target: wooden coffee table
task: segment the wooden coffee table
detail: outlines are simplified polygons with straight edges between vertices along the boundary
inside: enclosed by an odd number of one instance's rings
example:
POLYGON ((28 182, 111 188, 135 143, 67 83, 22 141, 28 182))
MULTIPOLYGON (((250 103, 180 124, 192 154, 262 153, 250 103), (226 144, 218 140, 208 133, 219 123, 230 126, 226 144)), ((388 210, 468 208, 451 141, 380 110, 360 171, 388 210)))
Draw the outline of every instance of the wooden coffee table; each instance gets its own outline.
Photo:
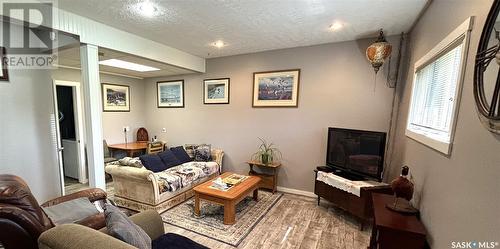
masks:
MULTIPOLYGON (((253 199, 258 202, 258 185, 261 180, 259 176, 249 176, 246 180, 234 186, 230 189, 226 191, 210 188, 212 184, 211 180, 197 186, 193 188, 195 199, 195 205, 194 209, 195 215, 200 216, 200 198, 217 204, 223 205, 224 209, 224 217, 223 224, 235 224, 235 206, 248 195, 253 191, 253 199)), ((234 173, 229 172, 225 172, 220 177, 224 178, 229 176, 234 173)))

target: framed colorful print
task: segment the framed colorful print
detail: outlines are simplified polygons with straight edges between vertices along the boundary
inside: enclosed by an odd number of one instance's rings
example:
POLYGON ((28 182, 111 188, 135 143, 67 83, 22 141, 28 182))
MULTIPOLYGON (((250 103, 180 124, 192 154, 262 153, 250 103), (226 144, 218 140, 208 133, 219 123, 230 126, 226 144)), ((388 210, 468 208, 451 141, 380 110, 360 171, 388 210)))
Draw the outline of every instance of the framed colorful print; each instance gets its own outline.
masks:
POLYGON ((6 51, 5 47, 0 47, 0 60, 1 58, 0 65, 0 81, 9 81, 7 66, 7 64, 3 62, 7 61, 4 59, 6 56, 6 51))
POLYGON ((157 102, 158 108, 184 108, 184 80, 175 80, 173 81, 163 81, 157 82, 157 102))
POLYGON ((130 90, 129 86, 125 85, 121 85, 105 83, 102 84, 103 112, 130 112, 130 90))
POLYGON ((258 72, 254 73, 253 102, 253 107, 297 107, 298 105, 299 82, 300 78, 300 69, 292 69, 288 70, 275 71, 263 72, 258 72))
POLYGON ((208 79, 204 80, 204 104, 229 104, 230 86, 230 78, 221 78, 219 79, 208 79))

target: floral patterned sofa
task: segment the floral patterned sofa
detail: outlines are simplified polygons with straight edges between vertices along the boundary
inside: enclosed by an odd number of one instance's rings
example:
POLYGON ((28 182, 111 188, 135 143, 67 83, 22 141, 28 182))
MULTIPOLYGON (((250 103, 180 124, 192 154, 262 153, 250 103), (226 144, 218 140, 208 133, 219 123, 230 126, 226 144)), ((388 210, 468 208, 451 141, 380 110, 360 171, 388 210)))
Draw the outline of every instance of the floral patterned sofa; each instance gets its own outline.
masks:
POLYGON ((222 170, 222 161, 224 153, 221 149, 211 149, 211 155, 212 161, 208 162, 189 162, 155 173, 147 169, 143 166, 138 167, 126 166, 122 165, 117 161, 106 164, 105 169, 108 174, 112 175, 114 187, 114 201, 119 206, 138 211, 153 209, 160 213, 180 203, 193 196, 192 188, 199 184, 207 181, 219 175, 222 170))

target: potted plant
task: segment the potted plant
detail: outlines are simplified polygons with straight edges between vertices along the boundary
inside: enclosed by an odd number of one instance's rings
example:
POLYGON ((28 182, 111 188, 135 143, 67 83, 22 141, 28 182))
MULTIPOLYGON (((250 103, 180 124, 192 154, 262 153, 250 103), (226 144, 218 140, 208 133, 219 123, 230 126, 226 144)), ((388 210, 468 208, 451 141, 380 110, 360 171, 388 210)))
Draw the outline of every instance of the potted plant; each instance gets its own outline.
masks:
POLYGON ((262 142, 261 143, 258 150, 253 156, 253 160, 261 161, 263 164, 268 165, 268 164, 273 162, 275 158, 276 159, 281 159, 282 155, 280 151, 275 146, 273 143, 267 143, 265 139, 260 138, 258 139, 262 142))

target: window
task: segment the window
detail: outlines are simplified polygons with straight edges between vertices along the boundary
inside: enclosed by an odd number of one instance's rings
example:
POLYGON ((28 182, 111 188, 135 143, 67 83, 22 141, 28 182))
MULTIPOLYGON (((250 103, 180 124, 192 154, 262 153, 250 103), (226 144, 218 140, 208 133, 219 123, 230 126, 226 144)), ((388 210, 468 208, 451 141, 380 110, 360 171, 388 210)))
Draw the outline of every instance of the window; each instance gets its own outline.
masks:
POLYGON ((406 135, 411 138, 445 154, 450 154, 458 107, 468 46, 468 40, 472 18, 469 18, 421 59, 415 63, 413 86, 406 135))

